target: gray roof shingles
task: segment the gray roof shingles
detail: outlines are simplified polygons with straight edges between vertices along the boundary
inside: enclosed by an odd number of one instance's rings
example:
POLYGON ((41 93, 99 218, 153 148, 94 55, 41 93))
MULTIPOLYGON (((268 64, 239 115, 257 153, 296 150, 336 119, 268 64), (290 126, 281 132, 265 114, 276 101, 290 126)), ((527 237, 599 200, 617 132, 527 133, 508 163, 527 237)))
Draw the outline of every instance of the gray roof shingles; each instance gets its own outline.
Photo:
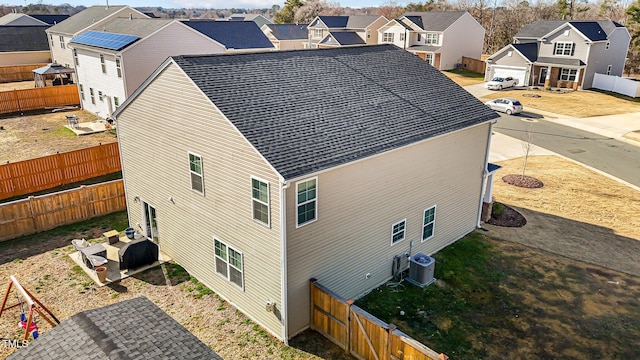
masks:
POLYGON ((609 34, 616 28, 621 26, 621 25, 610 20, 582 21, 544 20, 540 20, 533 23, 525 25, 515 36, 515 38, 534 38, 538 39, 565 24, 569 23, 589 39, 593 41, 599 41, 606 40, 609 34))
POLYGON ((345 28, 347 25, 347 21, 348 23, 349 16, 319 16, 319 19, 329 28, 345 28))
POLYGON ((74 15, 50 28, 50 31, 54 33, 71 34, 75 34, 85 29, 94 23, 114 14, 127 6, 111 6, 107 7, 103 6, 92 6, 74 15))
POLYGON ((406 17, 424 30, 429 31, 444 31, 467 12, 461 11, 443 11, 441 12, 408 12, 402 15, 406 17), (416 18, 420 18, 420 24, 416 18))
POLYGON ((0 27, 0 52, 34 51, 45 51, 49 50, 48 38, 45 30, 50 27, 48 25, 36 26, 15 26, 5 25, 0 27))
POLYGON ((34 18, 44 22, 50 25, 54 25, 63 21, 69 18, 69 15, 53 14, 35 14, 31 15, 28 15, 34 18))
POLYGON ((292 179, 387 151, 494 119, 499 116, 444 75, 417 57, 392 45, 371 46, 226 55, 188 56, 172 57, 176 63, 247 139, 286 180, 292 179))
POLYGON ((538 42, 533 42, 535 43, 513 44, 511 45, 516 49, 531 62, 535 62, 537 60, 538 56, 538 42))
POLYGON ((571 58, 549 57, 538 57, 536 64, 551 64, 555 65, 578 66, 582 66, 586 65, 582 60, 578 59, 571 58))
POLYGON ((42 335, 28 346, 10 355, 7 359, 29 359, 52 360, 81 359, 213 359, 222 360, 219 356, 176 321, 145 297, 139 297, 103 307, 82 312, 72 316, 42 335))
POLYGON ((331 32, 331 36, 341 45, 362 45, 366 44, 364 40, 355 32, 350 31, 342 32, 337 31, 335 32, 331 32))
POLYGON ((222 44, 228 49, 257 49, 262 48, 266 49, 273 48, 273 45, 254 21, 217 21, 203 20, 201 21, 183 21, 184 24, 222 44))
POLYGON ((279 40, 303 40, 308 38, 308 30, 307 28, 308 24, 266 24, 266 26, 270 28, 274 37, 279 40))

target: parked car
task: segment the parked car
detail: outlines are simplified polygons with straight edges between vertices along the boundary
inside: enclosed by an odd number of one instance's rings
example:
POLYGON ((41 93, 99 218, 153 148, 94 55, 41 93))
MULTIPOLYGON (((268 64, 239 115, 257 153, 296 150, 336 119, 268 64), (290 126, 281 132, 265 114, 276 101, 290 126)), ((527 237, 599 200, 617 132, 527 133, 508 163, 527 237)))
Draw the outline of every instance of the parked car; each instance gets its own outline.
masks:
POLYGON ((503 90, 501 89, 512 87, 517 85, 518 83, 518 79, 515 79, 511 77, 494 77, 493 79, 486 84, 487 89, 494 90, 503 90))
POLYGON ((514 114, 520 113, 523 109, 523 105, 517 100, 512 98, 498 98, 484 103, 493 110, 504 112, 509 115, 514 114))

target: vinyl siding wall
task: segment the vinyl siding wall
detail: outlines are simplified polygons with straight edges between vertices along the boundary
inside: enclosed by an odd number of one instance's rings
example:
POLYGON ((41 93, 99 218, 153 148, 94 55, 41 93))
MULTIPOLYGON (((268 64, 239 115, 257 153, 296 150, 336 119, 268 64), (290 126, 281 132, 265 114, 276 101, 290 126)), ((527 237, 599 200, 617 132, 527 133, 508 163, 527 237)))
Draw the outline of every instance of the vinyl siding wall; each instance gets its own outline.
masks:
POLYGON ((414 45, 411 41, 414 41, 415 35, 404 27, 398 24, 399 25, 394 25, 384 29, 380 29, 378 35, 378 44, 385 44, 390 43, 383 41, 384 38, 383 33, 393 33, 393 42, 390 42, 402 49, 414 45), (412 40, 408 39, 404 40, 400 40, 400 35, 406 33, 407 37, 413 36, 412 40), (406 45, 404 44, 406 40, 406 45))
POLYGON ((456 64, 462 63, 462 56, 468 57, 476 59, 480 59, 482 53, 485 31, 483 27, 469 14, 465 13, 442 33, 441 38, 442 47, 441 51, 441 61, 438 70, 447 70, 454 69, 456 64))
POLYGON ((83 109, 95 114, 102 118, 104 118, 110 115, 109 106, 110 101, 112 111, 116 110, 113 98, 118 96, 119 104, 123 103, 125 98, 123 78, 118 78, 115 59, 115 54, 106 52, 102 53, 83 49, 77 49, 79 63, 76 67, 78 82, 83 86, 84 94, 84 100, 81 99, 83 109), (106 70, 106 74, 102 72, 102 68, 100 60, 100 54, 104 55, 106 70), (91 101, 90 88, 94 88, 95 106, 91 101), (99 100, 99 90, 104 94, 103 100, 99 100))
POLYGON ((380 18, 370 25, 368 27, 364 32, 365 36, 364 38, 367 44, 378 44, 379 42, 379 35, 378 30, 389 22, 386 18, 382 17, 380 18), (371 33, 371 37, 370 39, 366 39, 366 32, 368 29, 371 33))
MULTIPOLYGON (((282 324, 276 315, 265 310, 266 301, 275 301, 278 311, 282 311, 281 290, 280 206, 278 177, 209 101, 188 79, 175 64, 170 64, 118 117, 118 135, 121 151, 130 224, 143 232, 139 224, 144 224, 142 213, 142 200, 157 208, 160 249, 195 277, 238 308, 277 337, 282 338, 282 324), (215 272, 214 237, 243 253, 244 291, 215 272), (267 180, 270 186, 270 205, 271 225, 268 227, 252 219, 251 200, 251 175, 267 180), (191 190, 188 151, 202 156, 205 196, 191 190), (133 201, 136 196, 140 196, 141 202, 133 201)), ((202 309, 209 312, 216 309, 202 309)))
POLYGON ((29 64, 48 63, 50 62, 50 52, 46 50, 44 51, 6 52, 0 52, 0 66, 4 66, 21 65, 29 64))
POLYGON ((289 335, 293 335, 307 327, 309 320, 309 279, 314 276, 323 285, 345 298, 355 298, 383 283, 391 277, 393 256, 410 251, 410 240, 414 241, 412 253, 433 254, 476 228, 487 141, 490 125, 487 123, 429 140, 318 174, 318 220, 296 229, 296 185, 293 181, 287 192, 287 241, 289 320, 289 335), (423 210, 437 205, 434 237, 422 243, 421 238, 423 210), (406 218, 406 239, 391 246, 391 229, 393 224, 406 218), (366 280, 367 272, 372 275, 366 280))
POLYGON ((627 31, 623 28, 618 28, 609 36, 610 46, 606 51, 606 42, 600 42, 592 44, 587 63, 587 67, 585 71, 584 88, 592 88, 594 73, 606 74, 608 65, 612 65, 611 75, 618 76, 622 76, 623 72, 630 39, 627 31))
POLYGON ((72 49, 69 47, 69 43, 72 39, 71 36, 64 35, 56 33, 47 33, 51 54, 52 61, 62 65, 68 64, 72 69, 74 66, 72 49), (60 36, 64 37, 65 48, 63 50, 61 47, 60 36), (53 42, 50 38, 50 35, 53 35, 53 42))
POLYGON ((569 26, 565 26, 547 38, 547 40, 540 42, 539 57, 550 57, 565 58, 582 59, 586 64, 587 58, 587 54, 589 46, 585 43, 585 38, 576 30, 569 26), (566 56, 554 55, 554 42, 573 42, 575 46, 574 56, 566 56), (569 30, 569 35, 565 37, 564 32, 565 30, 569 30))
POLYGON ((206 54, 221 53, 225 51, 224 47, 203 35, 178 23, 172 23, 145 39, 122 51, 123 68, 125 68, 126 96, 130 96, 153 72, 160 65, 170 56, 206 54))
POLYGON ((523 67, 528 66, 527 60, 522 57, 517 51, 511 48, 504 51, 496 57, 494 57, 494 61, 491 63, 500 66, 512 66, 523 67), (509 51, 511 51, 513 55, 508 56, 509 51))

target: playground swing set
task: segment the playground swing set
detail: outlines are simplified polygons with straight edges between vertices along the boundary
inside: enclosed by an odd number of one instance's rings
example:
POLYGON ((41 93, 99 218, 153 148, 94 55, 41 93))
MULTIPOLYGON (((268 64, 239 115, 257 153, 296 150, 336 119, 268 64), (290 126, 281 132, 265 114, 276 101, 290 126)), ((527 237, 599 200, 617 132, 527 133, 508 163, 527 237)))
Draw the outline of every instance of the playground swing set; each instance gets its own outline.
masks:
POLYGON ((25 331, 23 340, 27 340, 30 333, 35 341, 39 336, 38 329, 35 319, 36 314, 45 320, 53 327, 54 327, 61 322, 55 317, 51 311, 46 308, 43 304, 18 282, 16 278, 11 274, 9 283, 2 302, 2 306, 0 309, 0 316, 1 318, 3 311, 20 306, 21 311, 18 326, 24 329, 25 331), (17 290, 16 295, 18 303, 8 306, 6 304, 12 288, 13 286, 17 290), (25 303, 28 310, 27 314, 25 314, 25 303), (51 318, 46 315, 47 313, 51 318))

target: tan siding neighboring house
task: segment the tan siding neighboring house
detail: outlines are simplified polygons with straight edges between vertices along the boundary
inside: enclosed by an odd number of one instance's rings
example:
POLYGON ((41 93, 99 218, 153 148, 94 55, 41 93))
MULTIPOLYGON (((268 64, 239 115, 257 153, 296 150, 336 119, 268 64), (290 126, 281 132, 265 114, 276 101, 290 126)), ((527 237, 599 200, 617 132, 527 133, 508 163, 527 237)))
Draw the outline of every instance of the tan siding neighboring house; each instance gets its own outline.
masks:
POLYGON ((289 331, 296 333, 306 328, 309 320, 309 279, 313 277, 333 291, 346 298, 356 298, 390 278, 394 256, 410 252, 432 254, 474 229, 479 205, 476 195, 482 186, 483 164, 486 154, 486 143, 490 129, 489 123, 445 135, 365 159, 352 165, 329 170, 318 174, 318 221, 296 228, 295 223, 295 181, 287 192, 287 222, 288 290, 290 310, 289 331), (422 243, 421 239, 423 210, 436 205, 436 224, 434 237, 422 243), (391 225, 407 218, 407 239, 391 245, 391 225), (432 157, 426 154, 439 154, 432 157))
MULTIPOLYGON (((156 208, 160 248, 195 277, 278 337, 282 337, 282 324, 274 313, 265 311, 265 305, 269 300, 281 304, 281 284, 279 194, 279 179, 271 168, 212 104, 175 65, 169 65, 118 118, 118 136, 120 140, 130 224, 144 224, 141 205, 145 201, 156 208), (244 291, 215 272, 215 270, 214 237, 243 253, 244 291), (271 223, 268 227, 252 219, 251 206, 251 175, 268 181, 270 185, 271 223), (188 151, 202 156, 205 196, 191 190, 188 151)), ((144 233, 142 226, 136 229, 144 233)))

